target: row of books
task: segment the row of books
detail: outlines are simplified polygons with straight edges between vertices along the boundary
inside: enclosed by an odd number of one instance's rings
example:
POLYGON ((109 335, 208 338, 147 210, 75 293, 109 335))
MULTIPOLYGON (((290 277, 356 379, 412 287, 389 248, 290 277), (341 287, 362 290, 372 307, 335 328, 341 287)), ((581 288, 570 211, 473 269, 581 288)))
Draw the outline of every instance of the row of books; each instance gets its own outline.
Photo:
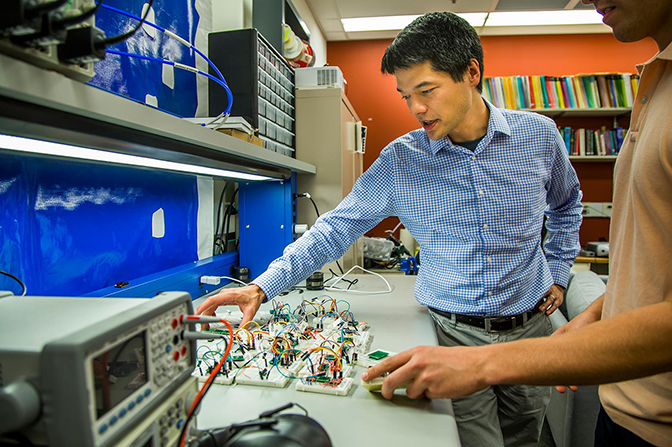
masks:
POLYGON ((610 130, 603 129, 599 130, 594 130, 581 128, 577 129, 573 129, 569 127, 559 128, 561 136, 563 136, 569 156, 613 155, 617 155, 622 145, 624 136, 624 130, 621 126, 610 130))
POLYGON ((483 96, 499 108, 518 109, 593 108, 603 108, 632 107, 634 98, 636 94, 639 75, 624 73, 610 73, 606 74, 592 74, 569 76, 513 76, 484 78, 483 96))

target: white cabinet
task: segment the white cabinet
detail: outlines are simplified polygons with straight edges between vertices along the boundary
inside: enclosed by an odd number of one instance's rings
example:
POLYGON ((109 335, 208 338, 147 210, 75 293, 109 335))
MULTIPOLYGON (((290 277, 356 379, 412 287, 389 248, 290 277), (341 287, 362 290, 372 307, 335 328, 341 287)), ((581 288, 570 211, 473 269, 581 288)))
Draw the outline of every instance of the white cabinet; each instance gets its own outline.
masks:
MULTIPOLYGON (((316 175, 298 175, 297 193, 309 192, 322 214, 335 208, 350 191, 363 169, 363 154, 355 151, 358 136, 356 123, 360 121, 358 116, 342 90, 337 87, 296 89, 296 159, 317 167, 316 175)), ((306 199, 299 199, 297 207, 297 222, 312 225, 317 217, 312 204, 306 199)), ((356 264, 363 265, 361 239, 343 256, 341 266, 346 270, 356 264)), ((327 265, 324 269, 332 268, 337 271, 336 265, 327 265)))

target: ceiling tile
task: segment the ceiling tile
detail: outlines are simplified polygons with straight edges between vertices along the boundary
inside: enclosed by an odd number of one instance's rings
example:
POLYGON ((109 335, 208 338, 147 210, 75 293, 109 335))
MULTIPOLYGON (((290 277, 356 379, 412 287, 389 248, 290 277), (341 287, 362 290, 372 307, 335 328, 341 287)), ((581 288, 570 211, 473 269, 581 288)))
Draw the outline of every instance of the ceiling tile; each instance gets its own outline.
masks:
POLYGON ((349 40, 347 34, 344 32, 325 32, 325 38, 329 41, 338 41, 349 40))
POLYGON ((319 21, 323 19, 341 19, 335 0, 305 0, 316 19, 319 21))
POLYGON ((344 29, 340 20, 341 19, 324 19, 319 22, 323 31, 328 33, 331 32, 344 32, 344 29))

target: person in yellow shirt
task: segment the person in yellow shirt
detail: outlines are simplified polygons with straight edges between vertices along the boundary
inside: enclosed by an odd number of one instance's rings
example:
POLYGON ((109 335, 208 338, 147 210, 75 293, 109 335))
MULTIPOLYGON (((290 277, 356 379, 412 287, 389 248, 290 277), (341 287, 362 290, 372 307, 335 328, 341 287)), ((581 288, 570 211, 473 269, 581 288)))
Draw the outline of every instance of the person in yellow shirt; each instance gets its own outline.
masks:
POLYGON ((652 59, 638 67, 641 77, 629 128, 615 167, 613 209, 610 234, 610 274, 606 292, 583 312, 549 338, 530 339, 478 347, 418 347, 389 358, 362 374, 362 379, 367 382, 388 372, 381 393, 389 400, 396 388, 406 384, 408 397, 459 398, 497 384, 552 385, 564 384, 585 385, 600 384, 601 412, 596 430, 596 445, 647 445, 672 446, 672 237, 672 0, 582 0, 587 4, 593 4, 617 39, 623 42, 632 42, 651 37, 657 43, 659 51, 652 59))

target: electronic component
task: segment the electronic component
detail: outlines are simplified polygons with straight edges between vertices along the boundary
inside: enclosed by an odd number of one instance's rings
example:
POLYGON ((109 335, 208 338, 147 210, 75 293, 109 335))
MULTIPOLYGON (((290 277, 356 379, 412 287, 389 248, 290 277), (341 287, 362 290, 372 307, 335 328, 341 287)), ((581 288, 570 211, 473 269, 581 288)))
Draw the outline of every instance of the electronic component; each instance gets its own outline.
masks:
POLYGON ((380 349, 358 356, 358 357, 355 363, 356 365, 366 367, 374 366, 375 365, 384 359, 391 356, 396 355, 396 353, 389 351, 380 349))
POLYGON ((315 272, 306 279, 306 290, 324 290, 324 276, 322 271, 315 272))
POLYGON ((0 18, 0 34, 10 37, 10 39, 0 39, 0 52, 43 68, 54 70, 74 79, 85 82, 91 79, 95 75, 93 63, 85 63, 79 64, 63 63, 58 56, 58 45, 63 43, 67 38, 66 32, 74 31, 78 27, 92 27, 95 23, 95 18, 86 14, 96 8, 96 2, 92 0, 71 0, 61 2, 59 7, 56 0, 41 2, 29 0, 11 0, 3 2, 0 18), (47 10, 42 10, 50 4, 54 6, 47 10))
POLYGON ((331 86, 335 87, 339 87, 344 91, 344 82, 343 75, 339 67, 333 66, 326 66, 324 67, 315 67, 299 68, 295 69, 296 77, 296 84, 297 88, 306 87, 327 87, 331 86))
POLYGON ((609 257, 609 242, 588 242, 586 245, 586 250, 595 253, 594 257, 595 256, 600 257, 609 257))
POLYGON ((379 350, 367 354, 367 356, 371 359, 376 360, 380 360, 384 358, 389 356, 389 353, 385 351, 379 350))
MULTIPOLYGON (((195 342, 180 337, 187 327, 180 316, 191 314, 191 298, 187 293, 171 292, 160 294, 152 299, 43 297, 7 297, 0 300, 0 366, 4 387, 0 402, 0 414, 16 414, 15 418, 0 420, 0 434, 19 431, 36 444, 48 443, 51 447, 69 446, 117 446, 120 439, 127 437, 130 429, 156 412, 187 381, 195 382, 190 377, 195 361, 195 342), (17 315, 31 315, 31 326, 26 330, 26 321, 17 315)), ((152 432, 157 446, 165 438, 158 429, 152 432)))

